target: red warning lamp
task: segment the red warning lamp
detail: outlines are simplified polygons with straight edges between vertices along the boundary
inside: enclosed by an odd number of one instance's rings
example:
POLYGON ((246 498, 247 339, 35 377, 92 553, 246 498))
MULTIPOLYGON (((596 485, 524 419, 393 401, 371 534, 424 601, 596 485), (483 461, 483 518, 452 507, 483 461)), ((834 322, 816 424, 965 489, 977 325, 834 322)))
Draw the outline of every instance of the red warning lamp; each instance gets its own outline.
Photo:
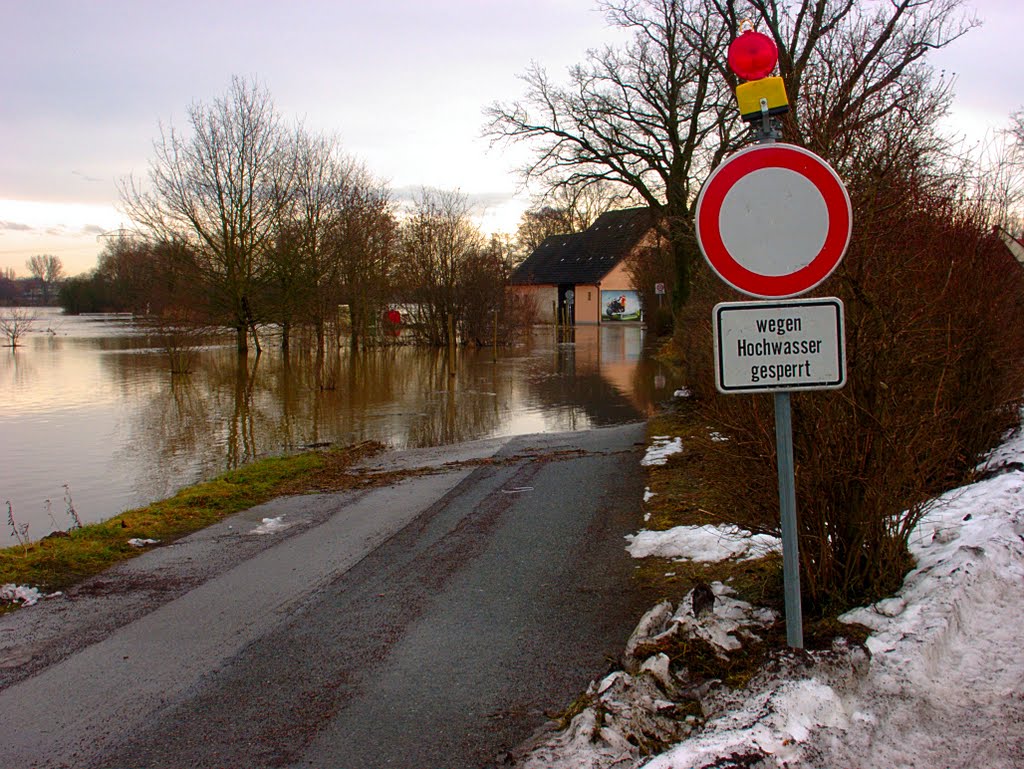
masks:
POLYGON ((748 28, 730 44, 727 57, 728 65, 737 76, 746 81, 754 81, 767 77, 774 67, 778 60, 778 52, 773 40, 766 35, 748 28))

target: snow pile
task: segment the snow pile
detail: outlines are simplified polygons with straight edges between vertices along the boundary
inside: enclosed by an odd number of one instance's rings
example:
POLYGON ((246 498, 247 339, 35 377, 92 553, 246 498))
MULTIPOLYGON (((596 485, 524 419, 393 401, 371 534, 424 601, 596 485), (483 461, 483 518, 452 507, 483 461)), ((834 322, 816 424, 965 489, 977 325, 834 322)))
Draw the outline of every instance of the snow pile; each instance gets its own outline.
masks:
POLYGON ((660 465, 664 465, 668 462, 668 457, 674 454, 681 453, 683 449, 681 437, 671 438, 668 436, 652 436, 652 444, 648 447, 644 457, 640 464, 644 466, 660 465))
POLYGON ((261 524, 254 528, 250 533, 256 535, 270 534, 285 530, 293 524, 284 522, 284 515, 272 518, 264 517, 261 524))
POLYGON ((703 723, 704 700, 719 682, 701 680, 679 664, 674 665, 667 653, 703 641, 723 655, 740 648, 741 641, 755 639, 760 628, 777 620, 773 613, 732 598, 733 591, 721 583, 696 587, 675 607, 667 600, 655 606, 641 619, 628 642, 623 657, 625 667, 590 685, 582 700, 583 707, 560 732, 551 723, 517 751, 514 765, 520 769, 596 769, 615 766, 636 766, 659 745, 676 743, 694 733, 703 723))
POLYGON ((935 501, 915 531, 910 545, 917 564, 895 596, 842 616, 843 621, 863 623, 873 631, 866 644, 871 656, 870 664, 860 664, 855 655, 848 657, 854 676, 837 676, 839 665, 828 680, 798 667, 765 683, 756 681, 716 718, 710 719, 699 734, 642 766, 648 769, 721 766, 723 761, 743 761, 766 767, 885 766, 969 766, 1011 767, 1024 765, 1024 699, 1019 692, 1024 676, 1024 655, 1018 638, 1024 621, 1024 473, 1009 472, 949 493, 935 501))
POLYGON ((719 581, 708 585, 700 585, 689 592, 680 603, 677 610, 673 612, 668 601, 662 602, 648 612, 638 625, 627 644, 625 652, 628 669, 629 661, 646 657, 645 650, 663 650, 683 640, 696 640, 706 642, 721 658, 727 658, 727 653, 739 650, 745 641, 760 640, 757 630, 775 622, 778 616, 771 610, 757 607, 733 597, 736 592, 719 581))
MULTIPOLYGON (((725 657, 727 652, 741 649, 745 640, 759 639, 753 628, 768 626, 777 619, 775 612, 765 608, 757 607, 733 597, 736 592, 719 581, 710 585, 713 596, 713 610, 702 614, 694 603, 691 609, 686 598, 672 619, 673 626, 669 632, 691 638, 703 640, 717 650, 719 656, 725 657)), ((696 593, 692 590, 688 597, 692 605, 696 593)))
MULTIPOLYGON (((984 462, 977 467, 979 471, 990 471, 1002 468, 1017 469, 1024 469, 1024 429, 1019 428, 1010 432, 999 446, 992 450, 984 462)), ((1022 410, 1020 416, 1024 424, 1024 410, 1022 410)))
MULTIPOLYGON (((703 702, 709 718, 698 734, 647 762, 633 765, 651 769, 708 769, 727 766, 786 767, 801 766, 801 744, 820 729, 845 728, 851 717, 838 692, 845 688, 862 673, 868 664, 867 656, 862 649, 839 643, 829 651, 797 654, 784 651, 739 694, 720 688, 703 702)), ((830 766, 853 766, 858 764, 838 763, 830 766)))
POLYGON ((36 588, 27 586, 17 585, 13 583, 7 583, 0 586, 0 603, 20 603, 24 606, 32 606, 42 599, 59 595, 59 593, 49 595, 45 595, 36 588))
POLYGON ((781 539, 770 535, 755 534, 733 525, 703 525, 699 526, 680 526, 661 531, 642 530, 636 534, 627 536, 628 545, 627 550, 635 559, 653 556, 666 558, 691 560, 701 562, 714 562, 732 558, 743 560, 761 557, 769 553, 781 550, 781 539))
POLYGON ((1024 473, 1014 472, 997 476, 939 497, 917 528, 910 547, 918 563, 895 597, 849 613, 841 619, 866 625, 874 631, 866 643, 873 656, 871 675, 859 692, 857 708, 863 717, 844 733, 824 735, 816 751, 841 763, 862 761, 876 765, 898 764, 911 754, 924 766, 1024 766, 1024 703, 1020 691, 1024 676, 1024 656, 1019 639, 1024 619, 1024 473))
POLYGON ((668 657, 661 655, 637 675, 616 671, 599 682, 592 683, 581 701, 586 705, 570 722, 564 730, 559 731, 550 724, 512 755, 513 763, 518 769, 600 769, 615 766, 635 766, 641 755, 641 745, 650 753, 651 746, 677 742, 690 734, 699 722, 698 717, 686 712, 670 699, 659 676, 668 674, 668 657))
POLYGON ((151 545, 159 544, 160 540, 148 538, 131 538, 126 542, 131 546, 139 548, 145 547, 151 545))
MULTIPOLYGON (((770 620, 755 608, 734 600, 724 585, 706 586, 699 606, 695 589, 676 610, 667 601, 649 610, 630 639, 624 657, 624 669, 589 687, 583 708, 564 731, 538 735, 515 766, 533 769, 707 769, 730 766, 799 769, 827 767, 1024 767, 1024 647, 1019 640, 1024 621, 1024 432, 1017 432, 980 467, 990 477, 937 498, 914 531, 909 545, 917 563, 896 595, 842 616, 872 629, 864 649, 839 640, 828 651, 777 650, 745 689, 737 691, 690 678, 678 653, 690 643, 705 641, 727 656, 736 645, 756 636, 758 623, 770 620), (654 757, 658 741, 676 745, 654 757), (675 664, 665 654, 674 651, 675 664)), ((672 538, 669 533, 642 532, 631 539, 630 549, 656 551, 672 538)), ((688 552, 703 552, 694 544, 688 552)))

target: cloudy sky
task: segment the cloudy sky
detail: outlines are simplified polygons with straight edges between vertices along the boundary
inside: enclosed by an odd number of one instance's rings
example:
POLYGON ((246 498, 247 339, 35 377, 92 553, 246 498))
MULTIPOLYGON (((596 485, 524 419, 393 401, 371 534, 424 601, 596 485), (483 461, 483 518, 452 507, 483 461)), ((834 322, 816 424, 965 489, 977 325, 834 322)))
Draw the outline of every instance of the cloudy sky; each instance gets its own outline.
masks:
MULTIPOLYGON (((516 77, 534 60, 559 77, 591 47, 621 39, 619 31, 608 29, 592 0, 293 0, 287 3, 269 0, 0 0, 6 36, 0 59, 0 264, 24 276, 27 257, 41 252, 60 255, 70 275, 92 268, 103 243, 99 235, 129 223, 118 210, 117 181, 129 175, 145 176, 160 123, 184 129, 188 105, 224 95, 234 74, 261 80, 284 115, 319 130, 337 132, 347 150, 398 191, 424 186, 457 189, 481 202, 481 222, 486 230, 512 231, 529 195, 520 189, 514 170, 523 160, 521 152, 493 149, 480 136, 485 104, 520 97, 523 85, 516 77)), ((1019 0, 970 0, 985 25, 934 58, 936 65, 958 75, 954 127, 977 137, 1004 125, 1008 114, 1024 104, 1024 66, 1018 53, 1024 7, 1019 0)))

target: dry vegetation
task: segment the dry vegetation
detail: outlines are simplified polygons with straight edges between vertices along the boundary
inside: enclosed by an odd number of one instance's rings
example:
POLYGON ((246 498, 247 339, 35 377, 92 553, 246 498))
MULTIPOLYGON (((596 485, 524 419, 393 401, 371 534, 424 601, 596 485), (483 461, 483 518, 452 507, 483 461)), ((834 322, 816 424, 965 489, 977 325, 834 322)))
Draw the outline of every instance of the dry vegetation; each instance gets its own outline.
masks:
MULTIPOLYGON (((1024 272, 987 228, 981 215, 962 202, 955 182, 866 175, 850 184, 859 230, 840 269, 823 288, 846 304, 848 385, 838 392, 796 394, 793 399, 794 437, 802 580, 805 607, 824 615, 883 597, 896 588, 911 564, 906 543, 929 498, 968 479, 979 458, 1017 421, 1024 387, 1024 272)), ((696 444, 707 462, 701 477, 710 514, 755 531, 775 529, 778 509, 773 408, 770 396, 720 396, 712 388, 711 305, 727 296, 716 280, 706 274, 696 288, 696 299, 686 311, 677 336, 689 384, 696 393, 695 420, 729 440, 696 444)))
MULTIPOLYGON (((724 657, 700 641, 679 636, 657 651, 666 653, 674 665, 682 666, 702 680, 718 679, 732 687, 742 687, 760 667, 772 651, 786 646, 781 555, 773 555, 761 558, 704 563, 651 557, 641 560, 636 573, 644 585, 676 603, 698 584, 720 581, 735 589, 739 599, 775 610, 780 618, 759 641, 746 644, 742 652, 724 657)), ((690 399, 680 401, 650 420, 648 434, 681 436, 684 452, 671 456, 665 465, 647 468, 647 485, 654 495, 645 505, 649 529, 662 530, 676 526, 731 523, 756 517, 742 496, 734 494, 726 484, 712 482, 721 472, 718 453, 726 443, 712 439, 717 430, 707 422, 703 405, 690 399)), ((840 636, 859 644, 866 636, 866 628, 839 623, 832 614, 807 614, 804 619, 805 646, 810 649, 826 649, 840 636)), ((777 524, 761 530, 777 530, 777 524)))

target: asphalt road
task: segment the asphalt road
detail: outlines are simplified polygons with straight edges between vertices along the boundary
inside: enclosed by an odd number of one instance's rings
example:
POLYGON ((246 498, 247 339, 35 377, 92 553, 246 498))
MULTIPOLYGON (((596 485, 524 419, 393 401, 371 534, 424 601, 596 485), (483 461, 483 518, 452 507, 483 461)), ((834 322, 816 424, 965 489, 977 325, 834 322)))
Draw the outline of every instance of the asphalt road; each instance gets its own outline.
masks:
POLYGON ((86 769, 316 767, 337 769, 489 767, 611 667, 649 599, 632 586, 623 537, 640 525, 642 424, 566 434, 533 436, 387 456, 381 466, 442 467, 377 490, 276 500, 118 567, 62 596, 0 619, 0 718, 8 726, 0 745, 0 767, 71 767, 86 769), (262 518, 281 516, 288 529, 262 535, 253 533, 262 518), (487 464, 440 465, 448 460, 493 457, 487 464))

